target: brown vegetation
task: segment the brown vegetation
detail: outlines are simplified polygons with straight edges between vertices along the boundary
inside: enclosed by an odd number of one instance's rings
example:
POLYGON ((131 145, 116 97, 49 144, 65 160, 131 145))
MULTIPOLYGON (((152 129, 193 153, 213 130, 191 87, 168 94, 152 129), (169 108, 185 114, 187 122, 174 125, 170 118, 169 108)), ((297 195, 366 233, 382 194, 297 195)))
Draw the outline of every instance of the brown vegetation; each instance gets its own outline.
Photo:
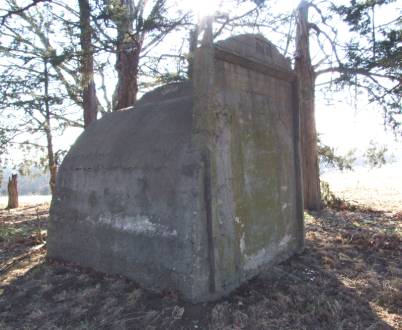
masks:
POLYGON ((46 246, 40 240, 46 236, 42 229, 46 227, 48 205, 26 206, 18 210, 0 212, 0 329, 40 328, 99 329, 121 328, 138 329, 399 329, 402 325, 402 316, 401 213, 387 214, 381 211, 362 212, 345 210, 339 211, 328 209, 306 216, 306 248, 303 253, 275 267, 244 285, 230 296, 218 302, 194 305, 185 303, 173 292, 157 294, 141 289, 133 282, 121 277, 105 275, 69 264, 46 260, 46 246))

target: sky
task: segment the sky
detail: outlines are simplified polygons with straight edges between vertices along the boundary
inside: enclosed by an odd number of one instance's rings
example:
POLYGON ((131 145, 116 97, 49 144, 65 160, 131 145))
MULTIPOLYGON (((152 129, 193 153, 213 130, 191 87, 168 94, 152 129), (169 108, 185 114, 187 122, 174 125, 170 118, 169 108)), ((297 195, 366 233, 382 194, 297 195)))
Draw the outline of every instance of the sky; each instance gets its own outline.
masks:
MULTIPOLYGON (((361 154, 368 148, 371 140, 380 145, 386 145, 389 151, 389 156, 393 155, 397 160, 402 161, 402 139, 397 137, 392 130, 386 127, 383 120, 382 112, 376 105, 368 104, 363 99, 359 102, 356 108, 345 99, 336 100, 330 104, 326 104, 323 100, 317 100, 316 105, 316 125, 322 141, 326 144, 335 148, 341 154, 345 154, 350 150, 354 149, 361 154)), ((345 93, 338 93, 337 98, 345 97, 345 93)))
MULTIPOLYGON (((367 100, 368 96, 364 93, 360 94, 356 96, 354 91, 344 90, 344 91, 332 93, 332 100, 328 101, 320 92, 316 91, 316 121, 317 131, 320 135, 322 142, 335 148, 339 153, 344 154, 350 150, 355 149, 360 154, 366 150, 372 140, 381 145, 387 145, 389 151, 389 155, 393 154, 398 160, 402 162, 402 136, 396 137, 394 133, 384 125, 383 114, 382 109, 376 104, 368 104, 367 100)), ((275 6, 282 12, 292 12, 299 4, 300 0, 277 0, 275 6)), ((395 16, 395 11, 386 10, 378 13, 377 24, 390 21, 390 17, 395 16)), ((398 2, 395 6, 394 10, 401 13, 402 7, 402 2, 398 2)), ((347 34, 348 30, 340 30, 339 34, 347 34)), ((348 2, 343 0, 336 0, 336 4, 348 2)))

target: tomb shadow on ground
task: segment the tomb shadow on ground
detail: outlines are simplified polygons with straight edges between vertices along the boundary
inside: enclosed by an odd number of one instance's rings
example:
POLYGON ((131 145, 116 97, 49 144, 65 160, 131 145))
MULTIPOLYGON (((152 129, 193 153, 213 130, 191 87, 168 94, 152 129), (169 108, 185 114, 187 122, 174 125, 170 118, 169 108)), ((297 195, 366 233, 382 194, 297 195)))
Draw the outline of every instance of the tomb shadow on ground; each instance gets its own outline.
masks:
MULTIPOLYGON (((243 285, 228 297, 213 303, 192 304, 183 302, 176 292, 168 291, 158 295, 142 289, 133 282, 122 277, 108 276, 72 265, 55 262, 43 262, 9 285, 3 288, 4 292, 0 298, 0 316, 2 328, 90 328, 106 329, 111 328, 144 329, 221 329, 225 328, 246 329, 324 329, 393 329, 384 322, 371 307, 372 303, 378 303, 376 295, 371 295, 366 291, 357 290, 344 285, 340 279, 352 279, 360 273, 371 271, 371 279, 384 280, 388 275, 387 269, 373 267, 373 262, 382 261, 387 257, 382 249, 361 249, 361 243, 344 244, 337 242, 335 231, 343 228, 335 226, 331 229, 329 225, 321 226, 321 221, 343 221, 337 213, 329 212, 307 227, 306 251, 278 265, 243 285), (348 255, 359 262, 353 263, 344 259, 348 255)), ((391 311, 398 312, 398 301, 389 301, 384 304, 391 311)))

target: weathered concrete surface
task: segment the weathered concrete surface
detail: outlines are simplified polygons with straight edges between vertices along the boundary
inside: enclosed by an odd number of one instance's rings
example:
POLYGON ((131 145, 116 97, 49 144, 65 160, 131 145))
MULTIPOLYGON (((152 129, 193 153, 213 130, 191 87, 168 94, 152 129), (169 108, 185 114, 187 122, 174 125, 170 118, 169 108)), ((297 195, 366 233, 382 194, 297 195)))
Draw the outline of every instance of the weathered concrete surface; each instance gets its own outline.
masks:
MULTIPOLYGON (((209 162, 211 230, 213 249, 212 259, 213 283, 216 292, 229 292, 243 281, 257 274, 262 268, 266 268, 303 248, 304 236, 298 137, 298 121, 297 102, 294 98, 295 92, 295 77, 287 60, 281 56, 273 45, 259 36, 245 35, 226 40, 215 46, 215 61, 212 69, 213 81, 204 78, 202 70, 193 72, 197 87, 195 91, 196 109, 197 113, 195 117, 200 123, 196 125, 204 136, 201 140, 209 162)), ((199 49, 200 60, 208 55, 209 50, 199 49)))
MULTIPOLYGON (((137 110, 113 113, 96 122, 83 133, 66 157, 60 169, 57 184, 58 189, 51 208, 51 224, 49 230, 49 256, 70 260, 110 273, 120 273, 133 278, 144 285, 155 289, 176 288, 185 293, 189 300, 200 295, 197 288, 207 281, 208 269, 204 264, 207 251, 205 244, 205 227, 201 222, 203 210, 202 169, 199 153, 191 147, 192 107, 191 87, 187 84, 170 86, 171 93, 158 103, 148 103, 146 96, 137 110), (184 89, 187 97, 180 97, 184 89)), ((157 100, 160 94, 155 91, 154 95, 157 100)))
POLYGON ((293 97, 295 80, 289 64, 268 41, 258 36, 248 35, 225 40, 212 49, 199 49, 196 58, 200 64, 206 56, 213 56, 209 69, 194 66, 194 82, 166 86, 144 96, 138 103, 135 110, 110 114, 90 126, 77 141, 66 157, 59 172, 56 194, 52 203, 48 243, 49 256, 69 260, 107 272, 123 274, 152 289, 176 289, 187 299, 195 302, 214 299, 227 293, 261 270, 301 249, 303 245, 303 216, 298 154, 298 129, 297 102, 293 97))

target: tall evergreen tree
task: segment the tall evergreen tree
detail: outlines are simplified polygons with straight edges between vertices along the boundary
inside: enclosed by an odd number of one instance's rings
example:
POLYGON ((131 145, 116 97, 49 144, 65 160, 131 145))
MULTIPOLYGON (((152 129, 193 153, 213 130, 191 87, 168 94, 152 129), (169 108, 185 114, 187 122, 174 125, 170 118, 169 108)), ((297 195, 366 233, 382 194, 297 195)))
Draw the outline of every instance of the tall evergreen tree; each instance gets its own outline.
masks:
POLYGON ((321 206, 321 200, 319 174, 318 153, 316 125, 315 118, 315 76, 314 69, 311 62, 310 50, 309 23, 308 18, 309 2, 302 0, 297 10, 296 46, 295 63, 295 69, 298 79, 298 95, 300 107, 301 151, 301 160, 303 189, 304 195, 304 208, 311 210, 319 210, 321 206))
POLYGON ((53 23, 54 16, 46 4, 33 7, 29 10, 19 11, 15 0, 7 0, 9 7, 15 14, 3 24, 1 34, 2 42, 0 49, 3 61, 0 65, 0 94, 2 98, 0 109, 2 116, 2 126, 8 126, 15 137, 9 143, 27 148, 35 148, 45 154, 37 160, 50 171, 50 186, 52 193, 55 188, 58 152, 54 148, 54 134, 58 131, 62 132, 66 126, 81 126, 79 119, 70 114, 71 109, 71 101, 78 101, 78 94, 74 88, 74 65, 68 47, 64 47, 63 41, 56 37, 61 28, 53 23))
POLYGON ((320 209, 320 200, 317 137, 314 114, 315 94, 315 83, 318 76, 325 74, 333 74, 332 87, 340 88, 351 86, 365 90, 369 96, 369 101, 375 102, 384 109, 384 116, 392 127, 396 130, 402 121, 398 118, 402 113, 401 101, 402 91, 402 75, 401 16, 395 17, 390 21, 376 25, 375 20, 376 7, 390 8, 395 1, 391 0, 369 0, 361 1, 351 0, 349 5, 336 6, 329 1, 320 2, 319 6, 314 1, 302 0, 297 10, 297 18, 295 68, 299 78, 299 87, 302 145, 302 165, 305 208, 315 210, 320 209), (313 65, 310 57, 312 38, 315 38, 315 47, 320 49, 322 59, 313 65), (350 38, 344 34, 340 41, 336 25, 343 21, 349 26, 350 38), (318 17, 318 22, 311 21, 309 17, 309 9, 313 9, 318 17))
POLYGON ((396 0, 366 0, 362 1, 350 0, 348 5, 332 5, 331 10, 337 14, 348 26, 351 37, 347 42, 345 60, 332 70, 340 73, 335 82, 341 85, 351 85, 365 90, 369 97, 369 101, 379 104, 383 109, 386 123, 396 130, 400 129, 402 110, 402 13, 397 11, 396 0), (388 15, 384 17, 385 9, 388 15))
POLYGON ((99 39, 103 39, 104 43, 116 55, 115 69, 117 73, 117 82, 113 98, 113 109, 118 110, 133 106, 137 98, 137 94, 139 89, 139 79, 138 75, 140 70, 141 59, 155 47, 160 44, 167 35, 187 22, 188 14, 175 9, 170 1, 166 0, 155 0, 151 1, 139 0, 107 0, 98 5, 99 14, 96 18, 97 25, 99 30, 99 39), (104 32, 109 31, 111 27, 115 30, 112 37, 104 32))
POLYGON ((91 8, 89 0, 78 0, 79 7, 80 29, 80 47, 81 45, 80 60, 81 85, 82 91, 82 103, 84 118, 84 126, 88 127, 93 121, 97 119, 98 107, 98 102, 94 78, 95 74, 94 69, 94 57, 93 34, 93 30, 91 26, 91 8))

